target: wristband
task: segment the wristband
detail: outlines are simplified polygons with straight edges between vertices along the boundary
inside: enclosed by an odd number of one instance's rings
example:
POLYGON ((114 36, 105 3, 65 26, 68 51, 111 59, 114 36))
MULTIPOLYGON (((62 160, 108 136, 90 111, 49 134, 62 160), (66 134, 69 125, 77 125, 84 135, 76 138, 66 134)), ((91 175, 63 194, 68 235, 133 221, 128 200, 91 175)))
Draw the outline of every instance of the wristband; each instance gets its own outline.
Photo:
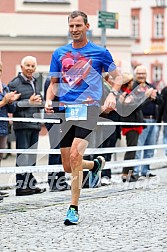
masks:
POLYGON ((119 92, 115 90, 111 90, 110 93, 115 94, 113 95, 118 96, 119 94, 119 92))

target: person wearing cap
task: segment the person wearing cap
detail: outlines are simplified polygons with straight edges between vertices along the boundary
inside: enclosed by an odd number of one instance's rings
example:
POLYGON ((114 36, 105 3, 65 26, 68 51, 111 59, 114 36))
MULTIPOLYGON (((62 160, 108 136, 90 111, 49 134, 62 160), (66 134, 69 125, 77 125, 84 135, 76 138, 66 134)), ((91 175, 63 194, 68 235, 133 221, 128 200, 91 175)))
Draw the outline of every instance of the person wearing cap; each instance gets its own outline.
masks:
MULTIPOLYGON (((95 129, 96 141, 98 142, 100 138, 101 142, 103 140, 102 144, 99 145, 99 147, 97 143, 98 148, 110 148, 115 147, 118 140, 119 139, 121 139, 121 134, 120 125, 98 125, 96 131, 95 129)), ((108 95, 112 89, 113 84, 113 79, 108 73, 104 73, 103 80, 103 92, 102 105, 101 107, 102 113, 100 114, 99 121, 118 122, 120 121, 120 116, 117 112, 117 110, 113 110, 109 112, 107 112, 103 111, 103 103, 108 95)), ((111 178, 112 172, 111 168, 106 168, 102 170, 101 175, 101 185, 104 186, 111 184, 111 178)), ((102 153, 101 155, 105 158, 106 162, 111 162, 111 158, 113 154, 114 153, 102 153)), ((97 158, 98 154, 93 154, 93 159, 97 158)))
MULTIPOLYGON (((126 125, 121 127, 121 129, 122 135, 126 137, 126 144, 128 147, 133 146, 137 146, 137 145, 139 134, 141 134, 144 126, 140 126, 126 125)), ((130 103, 132 102, 130 99, 130 95, 133 89, 133 75, 130 73, 123 73, 123 79, 124 83, 121 88, 123 100, 121 101, 124 105, 124 109, 126 106, 129 110, 130 103), (129 98, 129 101, 125 100, 129 98)), ((121 119, 122 122, 132 123, 142 123, 143 121, 143 114, 141 110, 141 106, 137 106, 137 108, 133 110, 134 111, 127 116, 122 116, 121 119)), ((122 170, 122 181, 125 182, 136 182, 139 178, 133 174, 134 167, 130 166, 132 167, 123 167, 122 170)), ((124 160, 130 160, 135 159, 135 157, 136 151, 126 151, 125 155, 124 156, 124 160)))

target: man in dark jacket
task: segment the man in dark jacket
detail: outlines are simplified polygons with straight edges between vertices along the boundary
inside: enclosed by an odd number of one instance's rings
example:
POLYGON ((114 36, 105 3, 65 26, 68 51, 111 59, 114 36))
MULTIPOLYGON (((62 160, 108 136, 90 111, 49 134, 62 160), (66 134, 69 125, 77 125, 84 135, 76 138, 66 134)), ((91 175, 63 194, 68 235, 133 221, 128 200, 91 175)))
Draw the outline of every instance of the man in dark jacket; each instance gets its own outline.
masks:
MULTIPOLYGON (((33 76, 34 71, 35 73, 37 63, 35 57, 27 56, 22 59, 21 64, 21 68, 22 72, 9 83, 9 87, 11 91, 17 91, 17 93, 21 93, 20 97, 17 103, 15 113, 14 111, 13 117, 33 118, 36 113, 40 113, 40 108, 42 101, 39 88, 37 81, 33 76)), ((16 141, 16 149, 37 149, 39 133, 41 127, 40 123, 34 122, 13 122, 13 128, 15 133, 16 141)), ((16 174, 16 196, 21 196, 34 194, 38 193, 42 193, 47 189, 42 189, 35 186, 37 182, 35 178, 32 173, 22 173, 20 174, 16 174)), ((25 154, 17 154, 16 166, 32 166, 36 165, 36 154, 25 154)))
MULTIPOLYGON (((144 122, 149 123, 156 123, 157 119, 158 105, 160 105, 163 101, 162 97, 159 95, 155 87, 151 84, 146 81, 147 75, 147 70, 145 66, 141 65, 136 67, 135 72, 135 78, 136 80, 134 84, 134 87, 139 87, 139 91, 142 92, 148 92, 148 90, 152 90, 148 98, 141 104, 144 120, 144 122)), ((147 125, 138 139, 138 146, 154 145, 156 144, 157 134, 157 126, 155 125, 147 125)), ((151 173, 150 172, 150 166, 151 165, 147 164, 146 165, 142 165, 141 170, 141 175, 146 177, 154 177, 155 175, 151 173)), ((154 153, 154 149, 145 149, 143 152, 143 158, 149 158, 153 157, 154 153)), ((139 159, 141 158, 141 151, 137 151, 136 154, 136 158, 139 159)), ((139 166, 136 166, 134 170, 135 174, 139 175, 139 166)))

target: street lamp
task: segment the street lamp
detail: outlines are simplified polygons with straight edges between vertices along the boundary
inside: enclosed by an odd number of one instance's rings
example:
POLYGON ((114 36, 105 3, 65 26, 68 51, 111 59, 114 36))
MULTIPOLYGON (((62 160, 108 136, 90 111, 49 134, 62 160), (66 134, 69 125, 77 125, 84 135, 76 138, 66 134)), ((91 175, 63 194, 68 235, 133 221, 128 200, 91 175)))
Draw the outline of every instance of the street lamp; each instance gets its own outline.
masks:
POLYGON ((167 7, 167 0, 155 0, 156 2, 156 6, 159 7, 167 7))

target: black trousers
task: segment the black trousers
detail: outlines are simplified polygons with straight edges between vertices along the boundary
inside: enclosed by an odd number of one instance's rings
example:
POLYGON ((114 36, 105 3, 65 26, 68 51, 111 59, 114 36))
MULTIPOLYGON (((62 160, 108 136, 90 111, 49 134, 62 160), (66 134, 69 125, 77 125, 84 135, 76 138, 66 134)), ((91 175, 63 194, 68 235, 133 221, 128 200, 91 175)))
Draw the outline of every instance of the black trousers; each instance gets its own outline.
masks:
MULTIPOLYGON (((38 143, 39 134, 39 130, 31 129, 22 129, 20 130, 15 130, 16 144, 16 149, 37 149, 38 143)), ((17 189, 26 188, 33 188, 37 182, 35 178, 32 173, 22 173, 20 174, 16 174, 16 185, 17 189)), ((16 166, 35 166, 36 164, 36 154, 27 154, 21 153, 23 154, 17 154, 16 162, 16 166)))
MULTIPOLYGON (((126 143, 128 147, 131 146, 137 146, 139 134, 138 132, 134 130, 130 130, 130 131, 126 133, 126 143)), ((125 153, 124 160, 136 159, 135 158, 136 151, 128 151, 125 153)), ((124 174, 128 174, 130 170, 133 171, 134 169, 134 167, 125 167, 122 169, 122 173, 124 174)))
MULTIPOLYGON (((50 146, 51 149, 60 149, 60 141, 61 137, 60 130, 60 125, 58 124, 50 124, 46 123, 45 125, 48 131, 50 146)), ((48 182, 50 189, 55 189, 59 187, 59 186, 63 186, 66 179, 65 176, 65 172, 63 171, 59 172, 49 172, 48 175, 48 182)), ((49 154, 49 158, 48 165, 51 165, 62 164, 61 158, 61 154, 49 154)))

